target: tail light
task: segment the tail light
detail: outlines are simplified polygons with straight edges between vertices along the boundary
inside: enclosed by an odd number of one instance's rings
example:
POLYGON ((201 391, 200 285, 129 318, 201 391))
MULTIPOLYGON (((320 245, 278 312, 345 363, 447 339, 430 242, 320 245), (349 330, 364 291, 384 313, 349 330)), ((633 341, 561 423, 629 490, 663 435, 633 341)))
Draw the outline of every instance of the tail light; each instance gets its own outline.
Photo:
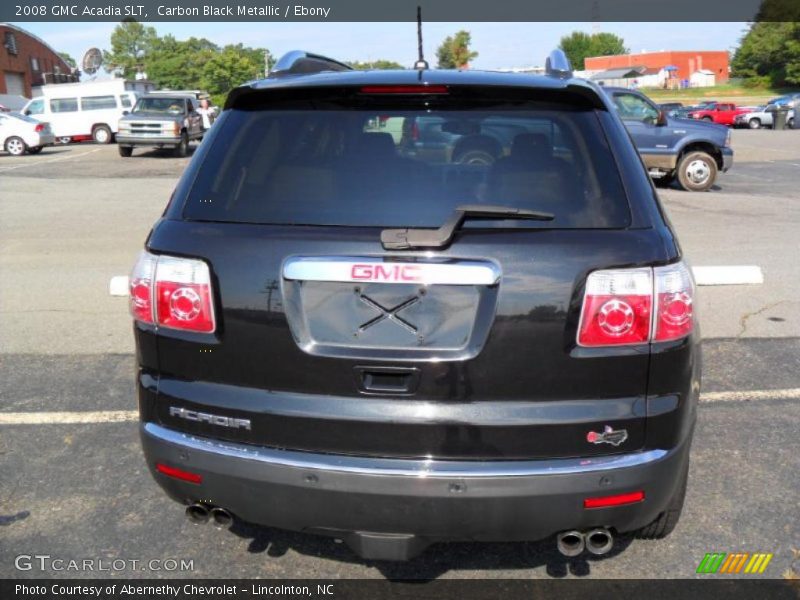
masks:
POLYGON ((164 327, 175 329, 209 333, 215 331, 215 323, 212 291, 208 266, 203 261, 161 255, 157 256, 146 252, 142 252, 133 270, 130 280, 130 303, 131 313, 135 320, 164 327))
POLYGON ((360 92, 363 94, 377 95, 381 94, 400 95, 445 95, 449 93, 447 86, 443 85, 419 84, 411 85, 374 85, 361 87, 360 92))
POLYGON ((578 344, 584 346, 603 346, 648 343, 651 329, 652 295, 652 268, 638 269, 597 271, 590 274, 587 281, 579 329, 578 344))
POLYGON ((419 140, 420 136, 419 127, 416 121, 412 124, 411 133, 411 137, 414 142, 420 141, 419 140))
POLYGON ((690 272, 682 262, 664 267, 609 270, 597 271, 590 274, 587 280, 578 331, 577 345, 589 347, 616 346, 676 340, 692 333, 694 321, 693 308, 694 286, 690 272))
POLYGON ((682 262, 664 267, 658 267, 654 269, 655 285, 655 313, 653 332, 653 341, 668 341, 682 338, 690 334, 693 330, 694 318, 693 310, 694 284, 688 268, 682 262))
POLYGON ((41 123, 40 123, 36 125, 34 131, 37 133, 43 132, 45 128, 45 124, 41 123))

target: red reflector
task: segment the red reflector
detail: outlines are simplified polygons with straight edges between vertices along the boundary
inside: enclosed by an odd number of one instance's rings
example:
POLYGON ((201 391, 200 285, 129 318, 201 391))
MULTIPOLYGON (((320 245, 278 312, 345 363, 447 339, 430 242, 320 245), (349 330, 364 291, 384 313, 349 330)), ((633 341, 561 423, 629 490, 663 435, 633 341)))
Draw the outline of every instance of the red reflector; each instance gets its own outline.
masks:
POLYGON ((366 94, 448 94, 448 90, 447 86, 441 85, 375 85, 373 86, 365 86, 360 89, 361 93, 366 94))
POLYGON ((645 497, 644 491, 638 491, 625 494, 584 499, 584 508, 588 509, 623 505, 637 503, 643 501, 645 497))
POLYGON ((173 478, 197 484, 202 483, 202 476, 198 474, 189 472, 160 463, 156 463, 156 470, 161 473, 173 478))

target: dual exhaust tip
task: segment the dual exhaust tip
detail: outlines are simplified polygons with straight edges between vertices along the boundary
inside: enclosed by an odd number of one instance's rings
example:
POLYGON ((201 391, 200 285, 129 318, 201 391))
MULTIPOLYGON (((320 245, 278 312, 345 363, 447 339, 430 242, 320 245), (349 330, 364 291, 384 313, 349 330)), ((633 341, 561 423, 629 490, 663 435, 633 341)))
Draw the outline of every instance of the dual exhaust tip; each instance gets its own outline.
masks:
POLYGON ((212 521, 215 526, 219 528, 227 528, 231 526, 233 522, 233 516, 228 510, 221 507, 214 507, 200 503, 195 503, 188 506, 185 511, 186 517, 192 522, 196 524, 203 524, 212 521))
POLYGON ((557 548, 562 555, 569 557, 574 557, 579 555, 585 550, 594 555, 603 555, 608 553, 612 549, 614 541, 613 536, 609 530, 605 528, 595 528, 584 532, 573 530, 562 532, 557 535, 557 548))

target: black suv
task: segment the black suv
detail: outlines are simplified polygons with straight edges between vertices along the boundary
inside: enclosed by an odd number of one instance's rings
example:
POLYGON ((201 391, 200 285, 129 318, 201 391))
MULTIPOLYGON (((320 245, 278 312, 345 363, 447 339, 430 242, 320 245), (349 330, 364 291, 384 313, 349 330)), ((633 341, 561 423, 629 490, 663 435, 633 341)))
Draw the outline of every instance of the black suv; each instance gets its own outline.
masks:
POLYGON ((644 538, 662 538, 676 526, 685 494, 700 375, 699 335, 693 313, 694 282, 651 182, 611 100, 595 84, 574 78, 562 53, 551 54, 546 76, 429 70, 357 72, 331 59, 295 51, 282 59, 271 77, 232 90, 217 123, 193 157, 131 275, 131 307, 135 321, 142 444, 152 476, 194 521, 228 525, 234 519, 341 538, 363 557, 405 560, 435 541, 540 539, 554 535, 563 554, 608 553, 618 533, 637 531, 644 538), (421 115, 441 116, 450 132, 473 132, 485 122, 525 123, 505 154, 488 166, 403 156, 392 134, 372 131, 382 118, 414 119, 421 115))

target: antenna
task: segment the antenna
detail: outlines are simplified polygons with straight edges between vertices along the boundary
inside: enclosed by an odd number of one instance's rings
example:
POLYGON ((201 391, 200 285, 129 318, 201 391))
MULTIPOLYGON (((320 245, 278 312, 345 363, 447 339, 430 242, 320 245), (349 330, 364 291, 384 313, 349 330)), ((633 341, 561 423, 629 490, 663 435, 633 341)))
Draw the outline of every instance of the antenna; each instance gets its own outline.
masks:
POLYGON ((422 25, 421 6, 417 6, 417 26, 418 48, 418 59, 414 64, 414 69, 421 70, 425 70, 429 69, 429 64, 424 58, 423 48, 422 25))

